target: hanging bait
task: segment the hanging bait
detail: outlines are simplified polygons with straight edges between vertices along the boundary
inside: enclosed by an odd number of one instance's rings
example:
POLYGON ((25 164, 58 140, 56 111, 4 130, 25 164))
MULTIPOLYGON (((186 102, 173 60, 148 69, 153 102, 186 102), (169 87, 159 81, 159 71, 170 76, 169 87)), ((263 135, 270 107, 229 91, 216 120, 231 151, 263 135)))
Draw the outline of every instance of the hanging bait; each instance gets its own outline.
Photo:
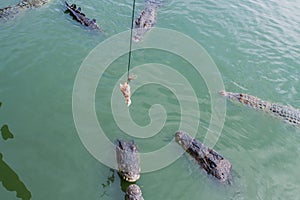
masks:
POLYGON ((130 90, 130 86, 128 81, 126 81, 122 84, 120 84, 120 89, 123 94, 125 98, 125 102, 127 106, 128 107, 129 107, 131 103, 131 98, 130 100, 131 95, 130 90))
POLYGON ((120 89, 125 98, 125 102, 128 108, 131 104, 131 94, 129 82, 137 77, 135 76, 137 75, 132 75, 128 77, 127 81, 126 81, 122 84, 120 84, 120 89))

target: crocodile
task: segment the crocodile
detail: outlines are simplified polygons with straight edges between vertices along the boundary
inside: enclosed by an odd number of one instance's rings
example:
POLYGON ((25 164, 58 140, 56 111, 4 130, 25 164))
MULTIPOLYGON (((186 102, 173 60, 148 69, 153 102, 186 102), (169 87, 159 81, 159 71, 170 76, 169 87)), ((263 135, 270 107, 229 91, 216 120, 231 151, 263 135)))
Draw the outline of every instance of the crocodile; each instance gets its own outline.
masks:
POLYGON ((135 141, 129 141, 117 140, 116 151, 116 157, 118 165, 118 170, 121 177, 125 180, 129 182, 136 182, 140 177, 140 160, 138 150, 134 142, 135 141))
POLYGON ((135 22, 135 27, 134 29, 135 33, 132 39, 133 39, 133 41, 137 42, 141 41, 142 38, 145 34, 148 31, 153 27, 156 22, 157 10, 159 8, 160 2, 157 0, 149 1, 151 0, 146 0, 145 2, 145 6, 144 8, 136 19, 135 22))
POLYGON ((32 8, 36 8, 40 7, 48 2, 48 0, 21 0, 18 4, 10 6, 5 7, 0 9, 0 19, 7 19, 12 18, 21 11, 27 9, 32 8))
POLYGON ((213 176, 218 179, 221 183, 230 183, 231 177, 231 172, 232 166, 230 162, 226 159, 222 157, 219 153, 212 149, 207 147, 198 140, 193 138, 187 133, 182 131, 178 131, 175 135, 175 139, 184 150, 192 156, 207 173, 213 176))
POLYGON ((264 111, 269 114, 279 118, 282 119, 290 124, 295 125, 300 125, 300 110, 294 108, 290 106, 283 105, 278 103, 274 103, 266 101, 254 96, 247 94, 239 93, 227 92, 223 90, 219 92, 221 95, 226 97, 230 100, 234 102, 238 102, 244 105, 246 105, 257 110, 264 111))
POLYGON ((65 3, 67 8, 67 11, 69 11, 70 15, 73 16, 75 20, 79 22, 83 25, 93 29, 100 29, 97 23, 96 24, 96 19, 92 19, 92 20, 86 17, 84 13, 81 12, 81 8, 79 7, 77 8, 76 4, 69 5, 66 1, 65 3))
POLYGON ((144 200, 143 195, 142 197, 142 192, 139 186, 135 184, 130 184, 132 185, 129 185, 126 191, 125 200, 144 200))

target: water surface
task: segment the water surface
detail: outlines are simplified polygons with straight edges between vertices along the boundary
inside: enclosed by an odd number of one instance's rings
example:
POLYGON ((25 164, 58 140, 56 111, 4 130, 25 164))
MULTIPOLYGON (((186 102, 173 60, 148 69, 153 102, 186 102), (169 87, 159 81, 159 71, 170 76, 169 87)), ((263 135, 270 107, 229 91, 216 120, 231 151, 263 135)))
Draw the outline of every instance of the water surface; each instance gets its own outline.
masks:
MULTIPOLYGON (((124 185, 116 173, 93 158, 81 143, 74 125, 72 113, 72 90, 76 74, 83 60, 96 45, 115 34, 130 29, 131 1, 75 1, 87 15, 97 19, 105 33, 96 33, 83 27, 63 12, 64 8, 63 1, 52 1, 40 8, 25 11, 11 20, 0 24, 0 100, 2 104, 0 111, 0 126, 7 124, 14 135, 12 140, 0 140, 0 149, 4 160, 22 181, 30 192, 33 199, 108 199, 124 199, 124 185)), ((213 1, 169 0, 164 2, 158 13, 157 27, 170 28, 186 34, 201 44, 209 53, 221 72, 225 87, 229 91, 248 93, 266 100, 300 107, 299 80, 300 28, 300 0, 280 1, 244 0, 238 2, 231 0, 225 2, 218 0, 213 1)), ((143 174, 138 182, 146 199, 297 199, 300 195, 299 152, 300 130, 266 114, 228 102, 226 120, 222 134, 214 148, 233 163, 233 185, 225 186, 219 184, 200 169, 192 159, 185 155, 168 167, 155 172, 143 174)), ((152 138, 136 140, 140 149, 145 152, 154 150, 167 144, 172 138, 179 125, 180 119, 179 103, 174 95, 165 88, 155 85, 148 85, 139 89, 133 96, 135 102, 130 109, 131 114, 136 123, 142 125, 149 123, 148 110, 151 105, 159 103, 166 107, 168 118, 164 127, 159 134, 152 138)), ((151 50, 133 53, 133 65, 157 61, 181 70, 196 89, 201 115, 198 139, 203 139, 203 134, 209 125, 210 115, 210 96, 202 78, 195 76, 191 67, 185 60, 170 54, 151 50)), ((110 105, 110 96, 113 86, 122 74, 126 72, 127 62, 126 57, 121 57, 106 72, 97 89, 96 100, 97 116, 112 141, 118 138, 131 138, 121 131, 113 121, 110 105)), ((17 199, 16 194, 0 186, 0 199, 17 199)), ((1 0, 0 6, 6 6, 17 1, 1 0)), ((143 1, 137 1, 136 14, 143 8, 143 1)))

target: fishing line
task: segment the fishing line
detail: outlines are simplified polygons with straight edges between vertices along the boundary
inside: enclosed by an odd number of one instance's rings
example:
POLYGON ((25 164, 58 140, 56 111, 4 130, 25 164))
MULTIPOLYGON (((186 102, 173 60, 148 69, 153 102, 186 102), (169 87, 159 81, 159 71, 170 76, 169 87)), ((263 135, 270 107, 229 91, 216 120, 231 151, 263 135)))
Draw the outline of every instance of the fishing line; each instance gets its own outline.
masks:
POLYGON ((130 81, 129 78, 129 74, 131 62, 131 58, 132 44, 132 39, 133 29, 134 21, 135 5, 135 0, 133 0, 132 10, 131 27, 130 37, 129 41, 130 39, 129 52, 128 63, 127 74, 127 78, 128 82, 130 81))

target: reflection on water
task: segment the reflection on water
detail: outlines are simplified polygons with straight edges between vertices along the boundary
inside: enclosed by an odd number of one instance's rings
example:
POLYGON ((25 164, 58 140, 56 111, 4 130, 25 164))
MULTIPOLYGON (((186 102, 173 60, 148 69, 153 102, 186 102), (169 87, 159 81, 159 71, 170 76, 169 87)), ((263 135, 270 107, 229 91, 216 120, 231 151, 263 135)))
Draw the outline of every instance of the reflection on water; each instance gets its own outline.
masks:
POLYGON ((128 182, 125 180, 124 180, 122 176, 118 173, 119 179, 120 177, 120 182, 121 190, 125 193, 126 193, 126 189, 129 188, 127 187, 133 183, 128 182))
MULTIPOLYGON (((2 182, 3 186, 9 191, 16 191, 17 195, 17 197, 22 199, 23 200, 28 200, 31 198, 31 194, 29 190, 26 187, 24 183, 20 180, 18 176, 3 159, 3 155, 0 151, 0 182, 2 182)), ((2 139, 6 140, 9 138, 13 139, 13 134, 9 131, 8 125, 3 125, 1 129, 2 139)), ((2 104, 0 101, 0 108, 2 104)))
POLYGON ((103 192, 100 197, 102 198, 102 197, 106 196, 110 196, 109 191, 109 187, 112 187, 113 183, 117 180, 115 178, 115 174, 116 172, 118 176, 120 181, 120 188, 123 193, 124 191, 124 199, 126 200, 126 191, 129 186, 133 184, 133 183, 128 182, 125 180, 123 178, 116 170, 112 169, 110 169, 110 173, 108 177, 107 178, 106 182, 105 182, 101 184, 103 192))
POLYGON ((102 183, 102 187, 103 189, 111 185, 112 182, 113 184, 115 177, 114 170, 112 169, 110 169, 111 174, 107 179, 106 183, 102 183))
MULTIPOLYGON (((137 183, 135 182, 128 182, 119 174, 121 173, 118 173, 119 179, 120 177, 120 182, 121 190, 125 193, 124 198, 126 200, 133 199, 131 198, 129 198, 126 194, 126 192, 130 185, 135 184, 137 183)), ((134 200, 136 198, 141 199, 136 196, 134 198, 133 196, 134 200)))
POLYGON ((11 132, 8 127, 8 125, 4 124, 6 125, 3 125, 1 129, 0 128, 1 134, 3 139, 6 140, 10 138, 12 138, 10 139, 14 138, 13 134, 11 132))

